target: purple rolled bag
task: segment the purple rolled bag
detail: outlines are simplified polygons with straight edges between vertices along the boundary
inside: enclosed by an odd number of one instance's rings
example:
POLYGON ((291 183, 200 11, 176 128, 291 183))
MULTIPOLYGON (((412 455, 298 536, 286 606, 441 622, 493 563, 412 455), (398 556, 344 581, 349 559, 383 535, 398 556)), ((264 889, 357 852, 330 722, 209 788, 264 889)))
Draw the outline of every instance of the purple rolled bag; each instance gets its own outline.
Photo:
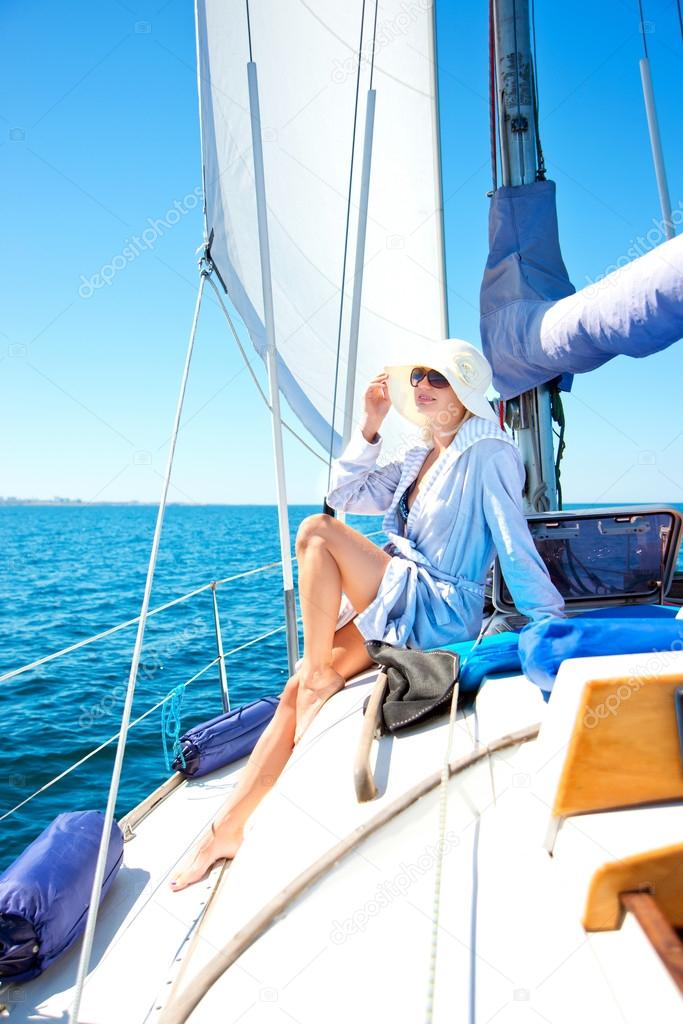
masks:
POLYGON ((192 728, 180 738, 182 753, 173 760, 172 767, 187 777, 198 778, 250 754, 274 714, 280 699, 276 697, 263 697, 192 728))
MULTIPOLYGON (((101 811, 90 810, 60 814, 0 876, 0 979, 14 982, 25 981, 38 975, 67 949, 85 929, 104 817, 101 811)), ((103 900, 123 861, 123 835, 117 823, 113 821, 111 831, 101 896, 103 900)))

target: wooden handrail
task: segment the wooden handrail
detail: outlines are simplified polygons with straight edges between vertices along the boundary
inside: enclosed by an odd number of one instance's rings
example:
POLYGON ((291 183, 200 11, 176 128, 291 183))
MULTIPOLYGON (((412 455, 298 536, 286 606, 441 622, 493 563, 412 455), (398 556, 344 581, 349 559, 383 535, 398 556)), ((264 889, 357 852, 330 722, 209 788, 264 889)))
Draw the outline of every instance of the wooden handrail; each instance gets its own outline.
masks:
POLYGON ((619 895, 624 908, 633 914, 646 936, 681 993, 683 996, 683 943, 651 893, 640 890, 640 892, 624 892, 619 895))
POLYGON ((356 795, 358 802, 367 802, 375 798, 378 792, 370 762, 371 746, 379 727, 381 719, 381 710, 384 698, 388 685, 388 677, 385 670, 381 670, 378 675, 366 708, 354 762, 354 783, 356 795))

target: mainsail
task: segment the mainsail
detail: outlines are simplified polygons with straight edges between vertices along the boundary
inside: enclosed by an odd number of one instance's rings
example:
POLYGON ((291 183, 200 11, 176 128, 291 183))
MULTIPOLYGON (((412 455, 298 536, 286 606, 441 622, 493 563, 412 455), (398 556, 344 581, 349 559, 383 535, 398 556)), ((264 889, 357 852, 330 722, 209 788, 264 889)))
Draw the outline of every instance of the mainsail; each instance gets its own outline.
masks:
POLYGON ((266 347, 247 77, 250 51, 258 69, 279 387, 295 414, 324 448, 340 454, 363 150, 363 128, 371 72, 376 104, 353 418, 358 421, 367 380, 380 370, 391 353, 417 336, 438 341, 447 334, 432 2, 389 0, 379 8, 375 25, 375 5, 357 0, 339 3, 334 0, 264 0, 247 8, 244 0, 197 0, 198 57, 207 238, 211 239, 211 257, 260 357, 265 358, 266 347))

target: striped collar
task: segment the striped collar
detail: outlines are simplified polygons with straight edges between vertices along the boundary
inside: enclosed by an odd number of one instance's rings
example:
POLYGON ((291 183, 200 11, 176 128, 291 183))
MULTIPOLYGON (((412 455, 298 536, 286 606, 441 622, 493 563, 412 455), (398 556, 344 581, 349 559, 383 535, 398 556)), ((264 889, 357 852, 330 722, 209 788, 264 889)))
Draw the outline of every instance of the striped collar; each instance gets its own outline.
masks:
POLYGON ((481 439, 490 438, 508 443, 516 447, 514 440, 498 424, 478 416, 474 416, 464 423, 449 446, 449 450, 456 452, 462 452, 481 439))

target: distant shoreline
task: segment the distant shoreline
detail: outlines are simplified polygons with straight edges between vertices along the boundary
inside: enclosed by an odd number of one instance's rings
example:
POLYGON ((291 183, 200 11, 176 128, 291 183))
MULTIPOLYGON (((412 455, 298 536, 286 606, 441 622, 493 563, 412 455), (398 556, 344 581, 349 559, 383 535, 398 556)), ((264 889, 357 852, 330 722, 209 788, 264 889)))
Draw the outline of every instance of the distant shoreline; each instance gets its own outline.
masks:
MULTIPOLYGON (((78 499, 14 499, 0 498, 0 508, 33 507, 39 506, 52 507, 72 507, 76 508, 99 507, 158 507, 158 502, 126 501, 85 501, 78 499)), ((166 507, 182 507, 186 508, 209 507, 262 507, 277 508, 276 503, 236 502, 190 502, 168 501, 166 507)), ((287 507, 318 507, 320 503, 313 502, 303 503, 294 503, 290 502, 287 507)))
MULTIPOLYGON (((158 502, 145 502, 133 500, 125 501, 84 501, 80 499, 17 499, 0 497, 0 509, 20 507, 69 507, 76 508, 99 507, 125 507, 158 508, 158 502)), ((261 507, 266 508, 277 508, 276 503, 238 502, 191 502, 169 501, 166 507, 201 508, 261 507)), ((565 510, 587 507, 619 507, 633 505, 676 505, 680 503, 664 500, 656 501, 644 500, 616 501, 611 503, 595 502, 565 502, 565 510)), ((317 508, 320 503, 313 502, 303 503, 288 502, 288 508, 304 507, 317 508)))

